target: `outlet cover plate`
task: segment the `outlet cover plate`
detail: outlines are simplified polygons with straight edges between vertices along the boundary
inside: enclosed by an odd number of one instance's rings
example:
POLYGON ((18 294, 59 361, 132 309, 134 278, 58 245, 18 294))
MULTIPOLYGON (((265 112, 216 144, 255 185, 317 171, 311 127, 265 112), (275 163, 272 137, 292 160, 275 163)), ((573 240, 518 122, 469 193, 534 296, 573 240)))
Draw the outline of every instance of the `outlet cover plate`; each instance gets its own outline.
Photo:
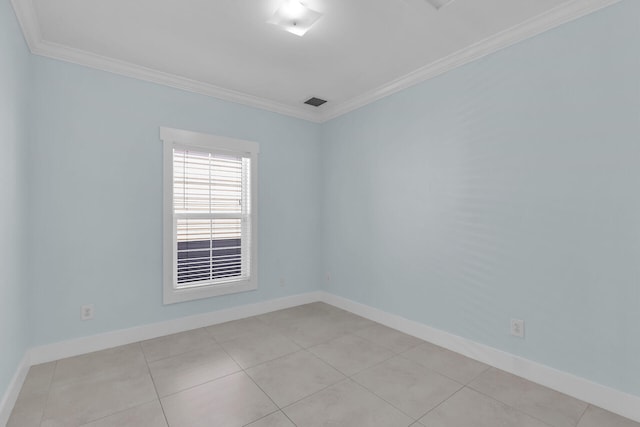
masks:
POLYGON ((94 318, 94 305, 92 304, 81 305, 81 320, 90 320, 94 318))
POLYGON ((520 338, 524 338, 524 320, 518 319, 511 319, 511 324, 510 331, 512 336, 515 336, 520 338))

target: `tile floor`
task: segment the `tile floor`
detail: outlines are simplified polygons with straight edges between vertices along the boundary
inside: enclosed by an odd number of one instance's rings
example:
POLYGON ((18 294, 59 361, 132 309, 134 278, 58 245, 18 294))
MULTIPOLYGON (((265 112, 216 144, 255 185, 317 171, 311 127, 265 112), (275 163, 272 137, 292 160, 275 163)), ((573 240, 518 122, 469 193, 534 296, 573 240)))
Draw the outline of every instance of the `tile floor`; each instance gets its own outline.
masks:
POLYGON ((380 426, 449 427, 640 427, 639 423, 632 422, 585 403, 323 303, 315 303, 40 365, 31 367, 9 422, 8 427, 199 427, 380 426))

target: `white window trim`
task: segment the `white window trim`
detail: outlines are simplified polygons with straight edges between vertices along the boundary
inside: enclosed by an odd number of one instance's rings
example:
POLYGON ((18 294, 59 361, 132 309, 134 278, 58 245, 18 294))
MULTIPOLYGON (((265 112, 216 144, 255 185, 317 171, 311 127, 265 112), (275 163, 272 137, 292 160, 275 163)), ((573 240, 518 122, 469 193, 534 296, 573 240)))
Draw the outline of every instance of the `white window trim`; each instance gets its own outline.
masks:
POLYGON ((247 291, 256 290, 258 286, 257 267, 257 237, 258 233, 257 214, 257 202, 258 178, 257 159, 259 151, 259 145, 253 142, 171 128, 160 127, 160 138, 163 142, 163 304, 169 304, 247 291), (251 236, 250 273, 248 279, 234 280, 214 285, 180 289, 176 289, 174 285, 175 272, 174 251, 173 172, 173 150, 175 146, 201 148, 209 151, 226 152, 233 154, 241 154, 247 156, 251 159, 251 236))

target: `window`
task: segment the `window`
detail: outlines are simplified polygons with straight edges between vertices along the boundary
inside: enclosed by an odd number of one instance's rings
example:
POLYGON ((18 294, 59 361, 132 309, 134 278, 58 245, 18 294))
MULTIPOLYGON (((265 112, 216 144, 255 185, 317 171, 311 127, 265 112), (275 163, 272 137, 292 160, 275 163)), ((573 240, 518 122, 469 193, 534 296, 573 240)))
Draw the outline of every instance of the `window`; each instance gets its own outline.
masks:
POLYGON ((257 161, 258 147, 256 143, 168 128, 161 128, 161 138, 164 144, 164 216, 163 220, 164 236, 164 303, 167 304, 257 289, 257 232, 256 215, 257 161))

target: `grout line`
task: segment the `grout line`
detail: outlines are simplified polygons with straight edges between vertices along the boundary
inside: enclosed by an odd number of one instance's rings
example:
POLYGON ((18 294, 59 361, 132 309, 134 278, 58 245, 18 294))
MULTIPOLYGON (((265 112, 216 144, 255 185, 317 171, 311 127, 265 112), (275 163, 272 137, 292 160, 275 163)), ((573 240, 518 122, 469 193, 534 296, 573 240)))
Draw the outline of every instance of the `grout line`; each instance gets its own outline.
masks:
MULTIPOLYGON (((363 370, 349 378, 357 384, 363 388, 381 399, 398 410, 412 419, 416 422, 430 411, 430 410, 415 418, 411 415, 407 413, 403 410, 387 400, 382 396, 377 393, 359 382, 358 379, 352 378, 365 370, 363 370)), ((436 405, 431 410, 438 406, 450 398, 466 386, 455 382, 459 387, 455 392, 445 398, 436 405)), ((367 369, 372 368, 386 362, 391 359, 388 359, 367 369)), ((437 372, 429 370, 428 368, 423 368, 426 370, 437 374, 437 372)), ((423 365, 418 365, 421 367, 423 365)))
MULTIPOLYGON (((405 353, 406 353, 418 347, 424 345, 422 344, 419 345, 398 354, 398 356, 417 364, 429 370, 453 381, 461 385, 466 386, 470 384, 487 371, 493 367, 477 361, 473 359, 469 359, 475 362, 480 363, 487 367, 474 376, 469 381, 465 383, 451 377, 445 373, 439 371, 431 367, 426 366, 417 361, 406 356, 405 353)), ((466 358, 467 357, 455 352, 452 352, 452 353, 466 358)), ((434 345, 434 344, 425 341, 425 344, 434 345)), ((444 350, 449 351, 449 350, 443 348, 444 350)))
POLYGON ((154 400, 147 401, 131 407, 116 411, 98 418, 92 419, 87 421, 78 427, 83 427, 90 424, 94 423, 94 422, 103 420, 112 416, 120 414, 132 409, 155 402, 155 398, 154 400))
MULTIPOLYGON (((249 375, 245 372, 244 373, 260 390, 274 405, 278 410, 282 409, 280 407, 264 389, 249 375)), ((250 422, 254 422, 258 420, 254 420, 250 422)))
MULTIPOLYGON (((486 369, 474 376, 471 380, 464 384, 432 368, 425 366, 418 362, 407 357, 406 353, 424 344, 431 344, 426 341, 410 347, 400 352, 397 352, 368 338, 357 335, 356 332, 372 327, 372 325, 362 327, 353 330, 349 329, 341 331, 341 334, 324 341, 305 347, 299 344, 284 332, 287 330, 286 326, 277 326, 262 319, 262 315, 247 317, 257 319, 272 329, 277 333, 300 347, 300 349, 257 364, 244 368, 238 362, 227 350, 222 343, 217 340, 208 329, 209 326, 200 327, 188 331, 180 332, 177 334, 192 332, 202 328, 209 339, 216 345, 232 360, 237 364, 239 370, 187 388, 180 390, 163 397, 165 398, 220 379, 242 372, 260 389, 275 406, 278 410, 265 415, 256 420, 251 421, 248 425, 273 414, 280 412, 295 425, 284 410, 325 390, 347 381, 351 381, 362 389, 374 395, 411 419, 414 420, 414 424, 421 425, 418 421, 447 402, 466 388, 515 411, 530 417, 539 421, 545 425, 550 426, 548 423, 528 413, 474 388, 469 384, 492 368, 488 364, 486 369), (428 411, 423 414, 418 418, 414 418, 368 388, 353 378, 366 370, 372 369, 396 357, 400 357, 418 365, 422 368, 448 379, 458 384, 460 388, 428 411), (256 367, 293 355, 303 351, 335 370, 345 377, 340 380, 328 385, 281 408, 262 387, 249 375, 247 371, 256 367), (345 374, 330 363, 314 353, 309 349, 346 336, 351 336, 359 338, 371 343, 392 353, 390 356, 370 366, 365 367, 349 375, 345 374)), ((165 411, 149 366, 150 363, 153 363, 173 357, 177 357, 197 350, 191 350, 180 353, 149 362, 142 343, 145 341, 139 341, 131 344, 138 345, 146 364, 148 374, 151 379, 157 399, 159 402, 165 420, 169 426, 165 411)), ((40 425, 44 420, 44 416, 45 410, 50 402, 52 385, 58 368, 58 360, 56 360, 52 375, 49 381, 47 389, 47 396, 40 419, 40 425)), ((586 405, 575 425, 579 425, 591 405, 586 405)), ((126 408, 121 411, 115 412, 99 419, 105 418, 132 408, 126 408)), ((291 319, 287 321, 293 325, 298 319, 291 319)), ((331 312, 328 309, 325 313, 331 316, 331 312)), ((275 310, 269 313, 275 313, 283 310, 275 310)), ((169 334, 159 338, 170 336, 176 334, 169 334)), ((323 316, 319 316, 318 320, 321 321, 323 316)), ((576 399, 580 402, 585 403, 586 402, 576 399)), ((145 402, 137 406, 149 403, 145 402)), ((401 332, 388 327, 394 331, 401 332)), ((234 341, 229 339, 227 342, 234 341)), ((289 307, 292 308, 301 306, 289 307)))
POLYGON ((231 373, 226 374, 216 378, 188 387, 168 394, 160 398, 161 399, 165 399, 169 397, 186 391, 191 390, 197 387, 217 381, 239 373, 244 372, 243 370, 238 370, 231 373))
POLYGON ((361 384, 356 380, 350 377, 349 379, 362 389, 372 394, 376 397, 385 402, 393 408, 395 409, 402 414, 403 414, 409 418, 413 421, 412 424, 415 424, 419 418, 415 418, 414 416, 410 415, 399 408, 392 403, 388 401, 384 398, 368 388, 361 384))
POLYGON ((291 422, 293 426, 297 427, 297 425, 282 409, 280 410, 285 417, 291 422))
MULTIPOLYGON (((302 349, 297 352, 304 352, 317 359, 329 367, 333 369, 343 377, 337 381, 332 383, 325 386, 318 390, 317 390, 312 393, 294 401, 286 405, 281 407, 276 404, 281 411, 290 419, 286 413, 284 412, 284 408, 287 408, 291 406, 324 390, 342 382, 350 379, 350 378, 334 367, 327 362, 317 356, 306 349, 302 349)), ((291 353, 288 356, 296 353, 291 353)), ((246 374, 251 377, 248 373, 246 374)), ((263 363, 268 363, 267 361, 263 363)))
MULTIPOLYGON (((298 351, 284 355, 256 365, 242 369, 260 389, 283 413, 293 424, 293 422, 283 409, 317 394, 335 385, 345 381, 351 381, 366 391, 371 393, 414 421, 418 420, 398 408, 394 405, 356 381, 352 377, 366 370, 383 363, 395 357, 399 356, 399 354, 388 348, 364 337, 357 336, 354 332, 371 327, 371 325, 345 332, 341 335, 336 336, 308 347, 304 347, 282 332, 284 328, 268 323, 262 319, 258 319, 260 320, 283 335, 287 338, 301 347, 298 351), (266 393, 246 371, 261 365, 292 355, 302 351, 304 351, 328 366, 334 369, 339 373, 344 376, 341 380, 328 385, 285 406, 281 407, 266 393), (364 340, 391 353, 389 356, 350 375, 346 374, 330 363, 319 356, 310 351, 310 348, 327 343, 346 336, 350 336, 364 340)), ((328 311, 327 315, 332 315, 328 311)), ((419 344, 406 350, 407 351, 419 344)), ((232 359, 234 358, 227 352, 232 359)))
MULTIPOLYGON (((225 349, 221 346, 223 350, 242 370, 242 371, 246 377, 248 377, 262 392, 274 405, 278 410, 281 410, 280 406, 271 398, 268 393, 264 390, 260 386, 246 371, 237 361, 238 360, 234 359, 232 355, 225 349)), ((257 420, 264 418, 264 417, 261 417, 261 418, 254 420, 249 423, 250 424, 254 422, 259 421, 257 420)), ((276 412, 278 412, 276 411, 272 412, 272 413, 265 415, 265 417, 272 414, 276 412)))
MULTIPOLYGON (((264 419, 277 413, 282 412, 280 409, 278 409, 274 411, 261 417, 246 424, 243 424, 243 427, 247 427, 254 423, 264 419)), ((283 415, 284 415, 286 416, 287 415, 283 413, 283 415)))
POLYGON ((430 413, 434 411, 448 401, 461 392, 466 386, 463 385, 463 386, 454 393, 444 400, 437 405, 432 408, 420 417, 417 422, 419 422, 419 420, 423 418, 430 413))
MULTIPOLYGON (((90 424, 127 411, 137 407, 151 403, 157 399, 155 399, 140 403, 136 405, 119 410, 118 410, 97 418, 88 420, 81 425, 80 427, 90 424)), ((142 351, 141 342, 136 342, 125 345, 128 346, 138 345, 140 351, 143 357, 148 370, 148 364, 144 352, 142 351)), ((155 388, 155 383, 153 382, 153 378, 149 371, 149 375, 157 395, 157 391, 155 388)), ((55 361, 56 365, 55 369, 57 370, 58 361, 55 361)), ((162 409, 161 403, 158 398, 159 403, 162 409)), ((52 377, 52 384, 53 382, 53 375, 52 377)), ((97 353, 96 351, 91 353, 97 353)), ((72 357, 78 357, 77 355, 72 357)), ((163 412, 164 417, 164 411, 162 408, 163 412)), ((166 422, 166 415, 165 420, 166 422)), ((55 370, 54 373, 55 376, 55 370)))
MULTIPOLYGON (((56 372, 58 368, 58 360, 57 360, 52 363, 54 363, 54 367, 53 372, 49 381, 47 388, 47 395, 42 409, 42 413, 40 417, 40 420, 38 424, 40 426, 44 421, 45 411, 48 406, 50 399, 51 394, 51 390, 54 380, 56 372)), ((24 387, 24 382, 23 385, 24 387)))
POLYGON ((589 407, 593 406, 591 404, 587 404, 587 405, 584 411, 583 411, 576 424, 576 426, 579 426, 582 420, 585 416, 589 408, 589 407))
POLYGON ((291 403, 281 408, 280 408, 283 412, 284 414, 284 409, 289 408, 294 405, 317 394, 318 394, 329 388, 337 385, 344 382, 349 381, 354 381, 349 378, 349 377, 345 377, 338 381, 332 384, 326 386, 318 390, 291 403))
POLYGON ((484 396, 505 406, 519 413, 523 414, 540 422, 546 426, 550 427, 554 427, 554 426, 543 420, 531 414, 513 406, 481 391, 477 390, 473 388, 466 384, 464 388, 466 388, 484 396))
POLYGON ((147 367, 147 371, 151 379, 155 392, 167 426, 169 426, 168 418, 167 418, 162 401, 159 395, 155 381, 152 374, 149 366, 149 362, 143 348, 141 340, 140 342, 139 340, 138 344, 143 355, 144 360, 147 367))
MULTIPOLYGON (((133 343, 127 344, 125 345, 140 344, 143 353, 148 364, 149 363, 153 363, 173 357, 176 357, 196 350, 198 349, 193 349, 189 350, 179 353, 166 356, 150 361, 147 359, 147 355, 142 344, 144 342, 146 342, 164 338, 171 336, 176 335, 192 332, 201 329, 206 329, 206 326, 201 328, 197 328, 185 331, 153 338, 149 340, 138 341, 133 343)), ((209 332, 205 330, 205 334, 215 343, 217 344, 214 338, 210 336, 209 332)))

